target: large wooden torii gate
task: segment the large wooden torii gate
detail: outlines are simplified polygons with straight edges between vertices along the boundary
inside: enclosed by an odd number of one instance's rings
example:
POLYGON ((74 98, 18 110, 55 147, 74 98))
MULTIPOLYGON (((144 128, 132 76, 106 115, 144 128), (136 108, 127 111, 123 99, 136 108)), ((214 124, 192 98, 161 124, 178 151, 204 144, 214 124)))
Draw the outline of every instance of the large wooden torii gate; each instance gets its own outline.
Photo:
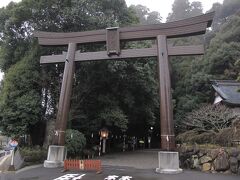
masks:
POLYGON ((68 51, 60 55, 41 56, 40 64, 53 63, 65 63, 62 85, 57 116, 55 131, 55 145, 63 146, 65 142, 65 133, 70 105, 70 99, 72 88, 75 62, 80 61, 123 59, 128 59, 140 57, 158 57, 159 79, 160 112, 161 128, 161 149, 168 151, 175 151, 175 140, 173 120, 173 115, 171 91, 171 87, 168 56, 202 55, 204 53, 204 49, 203 45, 187 46, 171 46, 167 44, 167 39, 171 38, 184 37, 204 34, 206 32, 206 28, 210 27, 214 16, 214 12, 213 12, 183 20, 168 23, 149 25, 136 26, 120 28, 109 28, 101 30, 80 32, 61 33, 45 32, 35 32, 33 36, 38 37, 39 45, 53 46, 68 45, 68 51), (151 39, 157 39, 157 46, 153 46, 152 48, 136 49, 132 49, 120 50, 120 41, 143 40, 148 40, 151 39), (106 42, 107 47, 106 51, 80 53, 80 51, 76 51, 77 44, 95 43, 98 42, 106 42))

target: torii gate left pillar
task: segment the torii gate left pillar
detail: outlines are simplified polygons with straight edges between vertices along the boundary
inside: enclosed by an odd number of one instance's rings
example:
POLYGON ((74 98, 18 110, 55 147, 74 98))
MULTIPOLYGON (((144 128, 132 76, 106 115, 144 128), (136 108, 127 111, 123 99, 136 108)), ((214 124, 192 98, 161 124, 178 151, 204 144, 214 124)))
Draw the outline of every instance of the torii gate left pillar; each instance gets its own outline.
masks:
POLYGON ((175 137, 174 133, 173 116, 172 100, 171 89, 171 83, 169 65, 168 54, 167 41, 167 37, 164 35, 158 35, 157 38, 158 65, 159 85, 160 108, 160 116, 161 122, 160 120, 161 134, 161 148, 162 150, 173 151, 175 150, 175 137))
POLYGON ((65 132, 67 125, 67 121, 69 113, 71 96, 72 91, 73 79, 75 68, 75 53, 77 45, 76 43, 69 43, 68 46, 68 50, 65 62, 63 77, 62 82, 60 96, 58 109, 56 123, 55 128, 55 132, 53 140, 54 145, 50 145, 49 147, 47 160, 44 161, 44 167, 51 168, 58 167, 62 167, 63 165, 63 160, 66 156, 67 153, 65 147, 64 148, 65 142, 65 132))
POLYGON ((75 43, 69 43, 68 48, 67 57, 66 57, 64 70, 62 83, 60 95, 59 104, 56 122, 55 131, 55 135, 53 140, 54 142, 53 143, 60 146, 64 146, 65 144, 65 132, 67 124, 68 114, 69 116, 70 103, 71 95, 72 91, 73 79, 75 68, 75 53, 77 44, 75 43))

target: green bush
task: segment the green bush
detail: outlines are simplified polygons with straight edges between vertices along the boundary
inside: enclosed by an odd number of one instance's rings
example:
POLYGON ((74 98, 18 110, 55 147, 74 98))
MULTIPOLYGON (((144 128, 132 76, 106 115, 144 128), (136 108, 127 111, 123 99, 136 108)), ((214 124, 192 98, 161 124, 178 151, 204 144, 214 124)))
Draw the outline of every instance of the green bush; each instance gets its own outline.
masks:
POLYGON ((45 159, 46 161, 47 155, 47 150, 38 146, 34 146, 36 147, 23 147, 19 148, 21 156, 23 157, 25 162, 28 165, 33 164, 42 163, 45 159))
POLYGON ((86 139, 84 135, 80 132, 76 130, 68 129, 66 132, 66 138, 65 136, 67 151, 68 157, 69 157, 73 158, 78 157, 82 155, 82 152, 86 144, 86 139))
POLYGON ((206 144, 210 143, 211 144, 215 144, 221 146, 228 147, 232 146, 232 141, 236 139, 237 141, 240 136, 240 130, 232 128, 224 128, 217 133, 210 131, 199 133, 198 131, 194 130, 187 131, 178 135, 176 138, 177 142, 183 144, 183 143, 192 144, 196 144, 194 143, 201 144, 206 144))
POLYGON ((204 132, 196 136, 195 136, 193 140, 198 144, 214 143, 215 143, 216 133, 212 131, 206 131, 208 132, 204 132))

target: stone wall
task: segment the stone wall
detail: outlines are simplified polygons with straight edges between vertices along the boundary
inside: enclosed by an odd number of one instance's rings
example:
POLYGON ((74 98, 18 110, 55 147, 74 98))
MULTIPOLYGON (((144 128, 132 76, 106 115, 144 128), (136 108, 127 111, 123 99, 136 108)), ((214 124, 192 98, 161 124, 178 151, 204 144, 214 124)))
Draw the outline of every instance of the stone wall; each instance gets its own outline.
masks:
MULTIPOLYGON (((240 117, 238 118, 234 121, 232 123, 232 128, 233 134, 232 141, 236 143, 234 144, 239 144, 240 142, 240 117)), ((238 109, 240 112, 239 108, 238 109)))
POLYGON ((213 149, 190 147, 181 147, 179 148, 180 160, 180 166, 183 168, 200 170, 206 172, 216 173, 218 172, 227 173, 225 174, 231 173, 240 175, 240 147, 232 148, 217 148, 213 149))

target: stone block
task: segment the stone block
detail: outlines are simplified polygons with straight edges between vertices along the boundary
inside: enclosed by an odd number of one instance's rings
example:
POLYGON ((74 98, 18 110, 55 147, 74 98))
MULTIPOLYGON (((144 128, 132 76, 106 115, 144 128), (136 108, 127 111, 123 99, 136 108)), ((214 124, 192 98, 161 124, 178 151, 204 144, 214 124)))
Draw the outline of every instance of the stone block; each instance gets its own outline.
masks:
POLYGON ((230 168, 231 172, 236 174, 238 171, 238 159, 235 157, 230 157, 229 161, 230 163, 230 168))
POLYGON ((240 153, 237 157, 238 161, 240 161, 240 153))
POLYGON ((239 166, 237 174, 240 175, 240 166, 239 166))
POLYGON ((238 149, 236 148, 232 148, 229 153, 230 156, 234 157, 238 157, 238 156, 240 153, 238 149))
POLYGON ((229 169, 230 165, 229 166, 228 154, 222 149, 221 149, 218 155, 214 161, 213 162, 214 166, 216 171, 225 171, 229 169))
POLYGON ((202 166, 202 171, 207 172, 205 171, 210 171, 211 169, 211 163, 204 163, 202 166))
POLYGON ((19 151, 20 150, 17 150, 14 155, 14 166, 16 170, 17 170, 23 167, 24 161, 24 160, 21 155, 19 151))
POLYGON ((192 155, 191 164, 191 168, 194 169, 199 169, 200 164, 199 166, 199 160, 197 155, 192 155))
POLYGON ((223 172, 223 174, 230 175, 231 174, 231 170, 227 170, 223 172))
POLYGON ((158 151, 159 166, 160 167, 156 168, 156 172, 158 173, 171 174, 175 174, 183 172, 181 171, 183 170, 179 168, 179 156, 178 152, 161 151, 159 153, 158 151))
POLYGON ((211 149, 208 154, 208 156, 210 156, 213 160, 218 156, 219 150, 217 149, 211 149))
POLYGON ((205 156, 207 155, 203 156, 199 159, 199 163, 202 164, 207 163, 212 161, 212 158, 209 156, 205 156))
POLYGON ((62 146, 50 145, 48 151, 48 155, 47 160, 44 161, 44 167, 48 168, 63 167, 64 161, 66 157, 66 151, 64 146, 62 146))

